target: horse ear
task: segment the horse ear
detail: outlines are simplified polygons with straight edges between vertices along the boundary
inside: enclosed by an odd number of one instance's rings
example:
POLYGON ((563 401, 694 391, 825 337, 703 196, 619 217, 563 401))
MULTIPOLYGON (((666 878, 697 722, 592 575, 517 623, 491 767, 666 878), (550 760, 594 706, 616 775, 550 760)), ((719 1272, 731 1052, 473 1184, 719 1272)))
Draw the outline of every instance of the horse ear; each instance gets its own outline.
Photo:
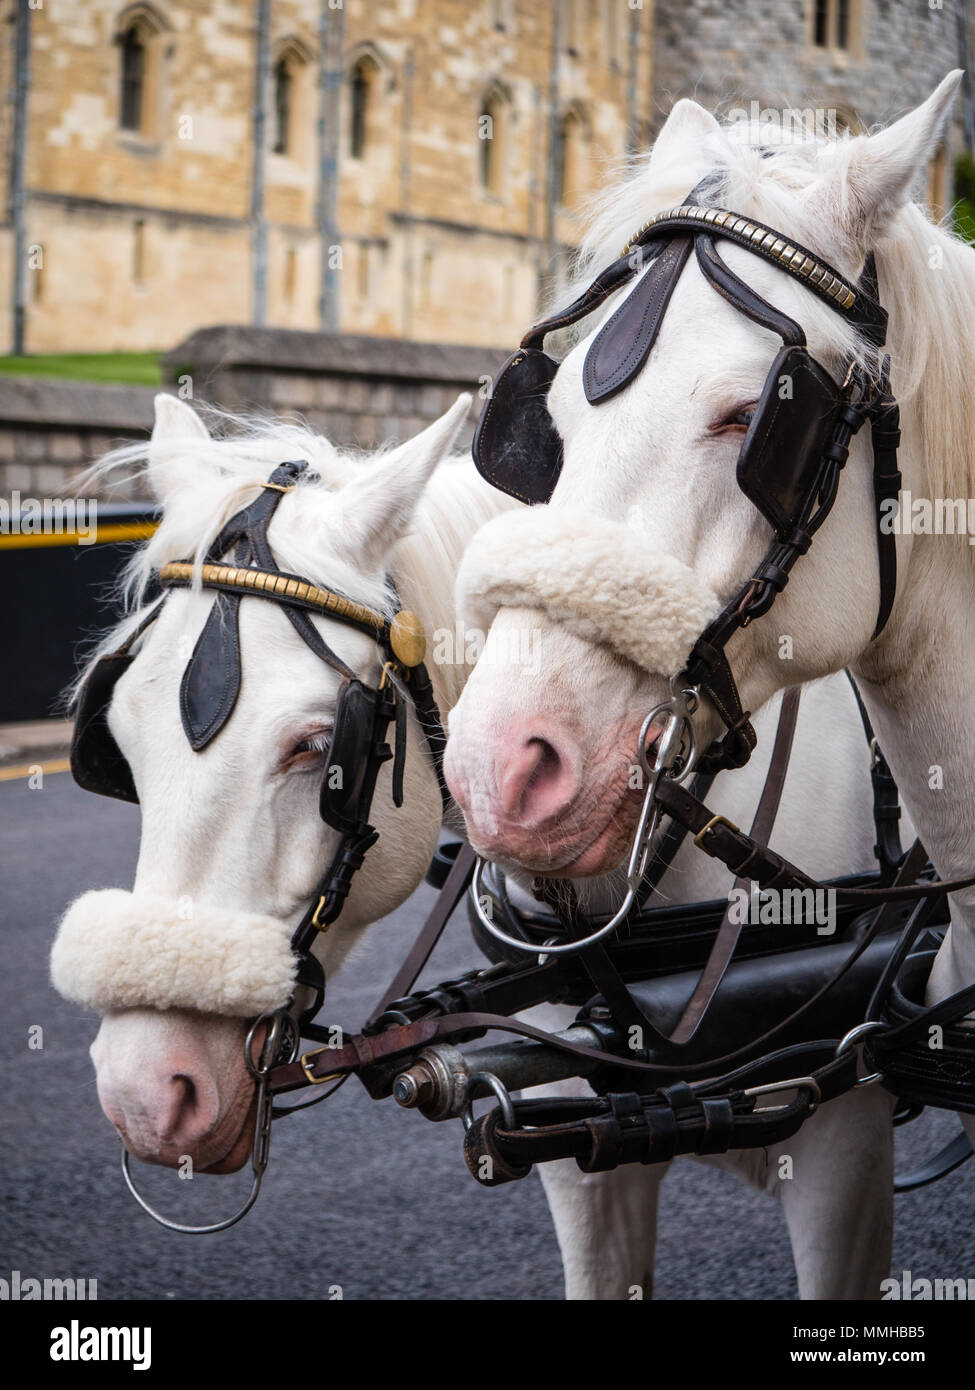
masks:
POLYGON ((366 466, 336 497, 337 506, 328 520, 337 547, 343 552, 351 551, 357 563, 368 569, 381 567, 392 547, 408 529, 423 491, 434 470, 448 453, 470 409, 473 397, 465 392, 445 414, 415 437, 387 453, 371 466, 366 466))
POLYGON ((712 168, 715 136, 724 144, 725 140, 720 124, 712 114, 698 103, 688 98, 683 98, 673 106, 654 143, 650 157, 650 166, 657 173, 661 166, 676 161, 683 163, 693 162, 696 155, 705 153, 701 148, 705 141, 710 142, 705 163, 712 168))
POLYGON ((153 490, 160 502, 165 503, 167 497, 179 488, 190 482, 194 473, 199 474, 199 467, 194 467, 192 453, 194 444, 204 441, 209 443, 210 437, 206 427, 194 410, 178 398, 167 394, 157 394, 154 400, 155 416, 148 451, 148 474, 153 490))
POLYGON ((908 201, 913 181, 932 156, 964 71, 957 69, 948 74, 923 104, 877 134, 840 141, 826 147, 822 155, 827 167, 822 177, 813 184, 806 195, 826 217, 840 225, 860 249, 865 249, 884 230, 897 211, 908 201))

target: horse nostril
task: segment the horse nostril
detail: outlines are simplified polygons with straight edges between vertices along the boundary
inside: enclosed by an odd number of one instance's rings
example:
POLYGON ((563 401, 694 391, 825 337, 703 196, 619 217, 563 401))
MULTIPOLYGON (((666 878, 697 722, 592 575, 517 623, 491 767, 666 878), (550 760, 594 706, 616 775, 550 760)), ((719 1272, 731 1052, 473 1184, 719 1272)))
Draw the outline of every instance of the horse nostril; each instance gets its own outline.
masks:
POLYGON ((196 1085, 191 1076, 181 1073, 173 1073, 170 1078, 170 1090, 168 1110, 163 1138, 170 1139, 182 1134, 189 1128, 199 1109, 199 1098, 196 1085))
POLYGON ((577 782, 567 761, 552 742, 540 735, 527 738, 508 761, 503 778, 501 802, 504 814, 527 825, 536 824, 553 819, 570 804, 577 791, 577 782))
POLYGON ((530 741, 530 746, 536 747, 538 754, 538 759, 535 767, 529 778, 526 790, 530 790, 534 786, 558 774, 561 764, 561 759, 555 747, 543 738, 537 738, 530 741))

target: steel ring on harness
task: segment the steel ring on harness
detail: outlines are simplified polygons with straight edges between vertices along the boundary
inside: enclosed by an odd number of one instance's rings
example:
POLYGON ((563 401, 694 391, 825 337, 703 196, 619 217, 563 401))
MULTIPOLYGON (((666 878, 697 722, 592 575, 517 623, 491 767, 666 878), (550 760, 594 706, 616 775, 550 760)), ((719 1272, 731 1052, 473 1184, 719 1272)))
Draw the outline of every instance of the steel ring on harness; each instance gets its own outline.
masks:
POLYGON ((468 1101, 460 1116, 465 1130, 469 1130, 474 1123, 473 1110, 473 1093, 478 1083, 488 1087, 499 1101, 505 1126, 509 1130, 516 1130, 518 1126, 513 1104, 510 1094, 499 1078, 493 1073, 486 1071, 472 1073, 469 1078, 467 1088, 468 1101))
POLYGON ((128 1189, 141 1208, 157 1223, 180 1234, 210 1234, 228 1229, 238 1223, 251 1209, 257 1200, 268 1161, 272 1118, 272 1097, 267 1089, 267 1077, 272 1067, 280 1060, 293 1061, 300 1041, 294 1022, 286 1010, 282 1009, 271 1014, 259 1016, 249 1028, 245 1044, 245 1059, 248 1069, 257 1081, 257 1110, 251 1154, 252 1181, 250 1191, 244 1203, 234 1215, 219 1222, 198 1226, 186 1225, 172 1221, 154 1209, 136 1188, 130 1169, 130 1154, 123 1144, 122 1157, 122 1174, 128 1189), (253 1061, 251 1052, 254 1036, 259 1025, 268 1020, 270 1024, 257 1064, 253 1061), (282 1040, 290 1026, 293 1035, 288 1041, 287 1054, 282 1057, 282 1040))
MULTIPOLYGON (((666 775, 680 783, 692 772, 695 763, 697 747, 690 716, 698 707, 698 692, 695 688, 675 689, 672 698, 656 706, 645 718, 639 735, 638 755, 643 768, 650 778, 632 845, 627 870, 627 891, 622 903, 607 923, 586 937, 560 945, 546 944, 543 950, 546 956, 574 954, 612 934, 626 919, 637 897, 646 872, 654 836, 663 814, 655 804, 655 794, 660 778, 666 775), (646 754, 647 735, 652 724, 665 715, 670 717, 659 737, 654 765, 650 767, 646 754)), ((473 907, 482 925, 495 939, 512 948, 530 954, 538 954, 538 946, 511 936, 497 926, 482 905, 483 877, 487 862, 478 856, 470 888, 473 907)))
MULTIPOLYGON (((876 1030, 889 1031, 889 1024, 878 1020, 874 1020, 859 1024, 848 1032, 837 1045, 834 1056, 838 1056, 856 1044, 861 1037, 876 1030)), ((860 1088, 881 1081, 884 1075, 883 1071, 875 1071, 867 1076, 857 1079, 854 1083, 854 1088, 860 1088)))

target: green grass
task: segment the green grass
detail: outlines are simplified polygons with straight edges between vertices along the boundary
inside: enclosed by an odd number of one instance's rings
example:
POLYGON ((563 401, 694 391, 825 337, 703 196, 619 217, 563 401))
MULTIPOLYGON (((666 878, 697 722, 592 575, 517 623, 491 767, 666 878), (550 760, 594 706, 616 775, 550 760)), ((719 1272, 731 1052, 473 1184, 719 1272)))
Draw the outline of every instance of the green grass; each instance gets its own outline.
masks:
POLYGON ((84 354, 0 356, 0 374, 52 377, 80 381, 158 386, 162 384, 159 353, 107 353, 103 354, 84 354))

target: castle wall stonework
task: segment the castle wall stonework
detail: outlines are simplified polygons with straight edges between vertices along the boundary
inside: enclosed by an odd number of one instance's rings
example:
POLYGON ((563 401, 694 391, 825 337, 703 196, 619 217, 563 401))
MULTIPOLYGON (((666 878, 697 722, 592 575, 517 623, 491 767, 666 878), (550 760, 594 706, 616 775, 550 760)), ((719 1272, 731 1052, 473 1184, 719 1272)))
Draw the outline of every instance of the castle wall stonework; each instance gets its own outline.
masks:
MULTIPOLYGON (((234 411, 299 417, 339 447, 370 449, 410 438, 448 410, 463 390, 474 394, 470 415, 457 447, 468 447, 485 390, 507 354, 497 350, 349 335, 345 337, 302 331, 229 327, 199 330, 166 358, 172 391, 234 411)), ((146 439, 153 423, 154 388, 0 376, 0 496, 67 497, 81 469, 119 444, 146 439)), ((142 483, 129 481, 98 493, 103 501, 130 501, 149 496, 142 483)))
MULTIPOLYGON (((254 112, 258 53, 257 0, 85 0, 85 4, 45 4, 31 12, 31 70, 27 136, 28 242, 41 248, 43 265, 28 274, 27 349, 32 352, 166 349, 204 324, 256 321, 258 223, 266 226, 265 321, 272 326, 319 328, 324 255, 336 253, 329 289, 338 299, 337 327, 344 332, 488 345, 509 343, 535 312, 552 253, 578 239, 575 204, 627 151, 630 129, 641 135, 649 108, 652 5, 603 0, 574 6, 574 30, 555 45, 556 4, 517 0, 270 0, 262 196, 255 196, 254 112), (134 21, 147 42, 141 128, 122 130, 121 41, 134 21), (571 166, 579 187, 553 199, 553 128, 570 110, 577 119, 571 166), (369 78, 362 151, 352 149, 353 77, 361 61, 369 78), (485 185, 479 119, 490 96, 496 121, 490 130, 492 173, 485 185), (289 75, 286 139, 277 124, 275 69, 283 60, 289 75), (558 67, 556 102, 549 100, 553 61, 558 67), (326 201, 335 202, 330 233, 326 201)), ((11 340, 10 294, 0 295, 0 343, 11 340)), ((10 101, 3 104, 0 140, 9 135, 10 101)), ((0 0, 10 21, 13 0, 0 0)))
MULTIPOLYGON (((674 100, 689 96, 712 108, 749 107, 754 100, 762 107, 835 110, 843 123, 865 128, 889 122, 923 100, 949 71, 971 63, 969 31, 971 0, 847 0, 849 23, 847 48, 814 43, 814 0, 656 0, 654 58, 654 128, 658 129, 674 100)), ((962 115, 959 101, 953 126, 953 143, 960 148, 962 115)), ((826 0, 826 13, 833 24, 837 0, 826 0)))
MULTIPOLYGON (((311 331, 326 323, 344 333, 493 347, 517 341, 550 290, 553 268, 580 238, 580 207, 638 148, 645 148, 676 98, 692 95, 713 108, 790 107, 835 113, 839 124, 859 128, 890 120, 921 100, 952 67, 971 67, 971 0, 547 0, 270 0, 262 158, 255 151, 259 0, 88 0, 32 8, 26 150, 27 351, 163 351, 207 324, 255 324, 263 288, 267 325, 311 331), (134 22, 146 41, 141 127, 122 130, 121 39, 134 22), (367 74, 361 149, 353 148, 353 77, 367 74), (287 139, 278 128, 275 73, 280 62, 288 72, 287 139), (827 16, 827 41, 817 42, 816 13, 827 16), (479 122, 486 109, 495 113, 488 143, 479 122), (555 131, 572 131, 560 162, 555 131), (257 167, 263 168, 263 195, 255 197, 257 167)), ((13 235, 8 215, 13 146, 13 43, 0 43, 0 350, 12 343, 13 235)), ((934 167, 915 191, 940 213, 950 203, 953 160, 975 131, 969 83, 934 167)), ((15 0, 0 0, 0 33, 14 34, 15 0)))

